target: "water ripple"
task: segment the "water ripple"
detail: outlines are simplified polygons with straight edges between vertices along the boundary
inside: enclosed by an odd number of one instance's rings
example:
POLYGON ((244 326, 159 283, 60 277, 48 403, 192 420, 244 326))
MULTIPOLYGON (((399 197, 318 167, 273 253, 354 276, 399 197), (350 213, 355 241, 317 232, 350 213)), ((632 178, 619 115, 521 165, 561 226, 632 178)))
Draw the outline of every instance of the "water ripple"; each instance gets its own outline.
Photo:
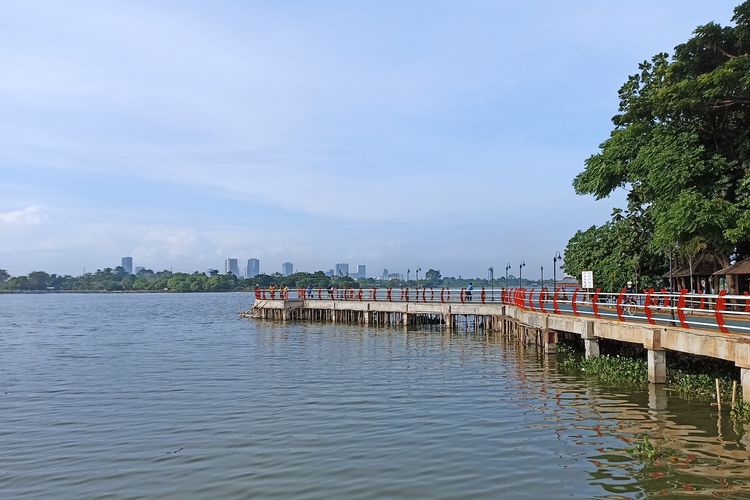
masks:
POLYGON ((235 318, 248 297, 240 294, 100 294, 92 295, 0 295, 0 488, 3 498, 75 497, 326 498, 592 497, 611 498, 693 494, 744 497, 750 495, 749 434, 707 404, 688 402, 664 392, 610 390, 558 372, 554 357, 482 336, 337 325, 253 323, 235 318), (675 452, 651 464, 636 462, 625 451, 645 432, 675 452))

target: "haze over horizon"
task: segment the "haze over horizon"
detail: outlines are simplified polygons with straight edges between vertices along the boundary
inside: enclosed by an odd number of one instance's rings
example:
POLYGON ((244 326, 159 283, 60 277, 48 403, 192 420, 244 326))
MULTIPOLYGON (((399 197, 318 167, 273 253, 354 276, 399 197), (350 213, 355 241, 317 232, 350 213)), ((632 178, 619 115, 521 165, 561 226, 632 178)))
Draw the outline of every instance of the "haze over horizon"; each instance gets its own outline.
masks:
POLYGON ((589 0, 570 5, 545 2, 371 2, 320 1, 301 3, 253 2, 42 2, 6 1, 0 24, 0 138, 0 267, 17 276, 37 269, 66 275, 118 265, 122 256, 133 255, 136 266, 183 271, 222 269, 225 257, 260 258, 263 272, 276 272, 284 261, 293 261, 296 270, 328 270, 337 262, 367 265, 368 274, 435 268, 445 275, 484 276, 489 265, 499 277, 508 261, 516 271, 524 258, 529 279, 538 277, 540 264, 551 272, 552 258, 576 231, 605 221, 624 196, 600 201, 576 195, 570 183, 611 130, 618 104, 617 91, 643 60, 685 41, 697 26, 713 21, 726 25, 737 2, 676 1, 612 3, 589 0))

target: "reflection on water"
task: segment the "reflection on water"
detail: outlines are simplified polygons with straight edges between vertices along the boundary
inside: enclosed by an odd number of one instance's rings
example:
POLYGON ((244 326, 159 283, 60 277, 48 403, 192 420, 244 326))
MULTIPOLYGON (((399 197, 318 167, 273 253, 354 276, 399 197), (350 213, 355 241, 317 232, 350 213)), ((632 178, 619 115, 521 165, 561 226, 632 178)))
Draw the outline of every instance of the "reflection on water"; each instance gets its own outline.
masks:
POLYGON ((732 497, 750 497, 749 433, 708 403, 686 401, 659 387, 633 392, 604 387, 558 372, 554 355, 545 356, 536 349, 478 335, 422 330, 386 329, 328 325, 255 323, 235 318, 248 297, 238 294, 162 295, 164 294, 0 296, 0 489, 5 497, 171 496, 178 497, 441 497, 639 497, 654 495, 709 494, 732 497), (665 456, 648 465, 634 459, 626 452, 646 434, 665 449, 665 456))

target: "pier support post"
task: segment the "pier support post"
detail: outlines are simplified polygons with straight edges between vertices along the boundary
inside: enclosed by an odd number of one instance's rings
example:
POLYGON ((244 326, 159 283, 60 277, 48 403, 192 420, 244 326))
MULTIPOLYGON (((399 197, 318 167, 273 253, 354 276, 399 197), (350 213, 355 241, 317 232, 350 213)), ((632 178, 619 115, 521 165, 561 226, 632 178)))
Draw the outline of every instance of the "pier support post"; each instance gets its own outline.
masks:
POLYGON ((750 402, 750 368, 741 368, 741 381, 742 389, 743 401, 750 402))
POLYGON ((666 352, 663 350, 657 350, 647 349, 648 367, 648 379, 651 384, 664 384, 666 381, 666 352))
POLYGON ((409 313, 404 312, 402 315, 403 326, 408 326, 409 324, 409 313))
POLYGON ((585 358, 590 358, 599 357, 600 353, 599 344, 598 339, 593 338, 591 339, 584 339, 585 354, 585 358))
POLYGON ((740 381, 742 388, 742 397, 745 402, 750 402, 750 343, 743 342, 737 344, 735 348, 735 365, 740 368, 740 381))
POLYGON ((661 347, 661 329, 644 328, 644 340, 643 345, 647 350, 648 372, 648 379, 650 383, 657 384, 662 384, 666 382, 666 353, 661 347))
POLYGON ((543 330, 544 340, 544 353, 557 353, 557 347, 558 335, 556 331, 552 330, 543 330))
POLYGON ((452 330, 453 324, 453 318, 452 316, 449 312, 448 314, 444 314, 444 320, 445 326, 449 331, 452 330))
POLYGON ((590 321, 585 321, 584 325, 584 329, 581 336, 584 342, 585 354, 586 359, 590 358, 599 357, 600 353, 598 338, 594 334, 594 323, 590 321))

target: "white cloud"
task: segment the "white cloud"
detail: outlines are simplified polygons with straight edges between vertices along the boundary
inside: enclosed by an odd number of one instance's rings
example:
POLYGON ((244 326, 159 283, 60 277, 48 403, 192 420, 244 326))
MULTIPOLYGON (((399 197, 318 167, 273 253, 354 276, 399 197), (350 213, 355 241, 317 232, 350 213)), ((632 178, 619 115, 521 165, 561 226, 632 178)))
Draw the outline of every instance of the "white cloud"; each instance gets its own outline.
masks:
POLYGON ((42 223, 48 216, 40 207, 34 206, 30 206, 20 210, 4 212, 0 212, 0 222, 9 224, 20 225, 37 225, 42 223))

